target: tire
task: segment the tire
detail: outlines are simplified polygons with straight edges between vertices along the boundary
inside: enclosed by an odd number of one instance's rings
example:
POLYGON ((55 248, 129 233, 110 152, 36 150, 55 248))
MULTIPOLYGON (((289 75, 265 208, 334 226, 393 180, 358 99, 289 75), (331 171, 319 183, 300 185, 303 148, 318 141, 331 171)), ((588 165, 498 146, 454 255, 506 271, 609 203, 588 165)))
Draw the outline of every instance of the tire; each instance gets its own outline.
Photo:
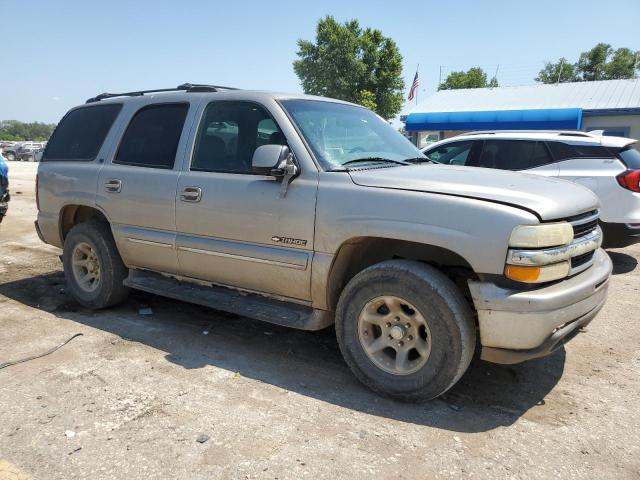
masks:
POLYGON ((5 156, 7 160, 11 161, 15 161, 16 159, 16 157, 14 153, 12 152, 5 152, 4 155, 5 156))
POLYGON ((100 309, 116 305, 124 301, 131 290, 122 283, 128 275, 128 270, 122 261, 113 238, 110 227, 107 223, 89 222, 75 225, 70 231, 65 240, 63 254, 63 263, 66 280, 70 291, 74 298, 82 305, 91 309, 100 309), (81 282, 83 278, 88 280, 81 282))
POLYGON ((441 395, 454 385, 465 372, 474 354, 476 339, 475 323, 469 305, 455 284, 441 272, 429 265, 407 260, 391 260, 377 264, 362 271, 349 282, 341 294, 336 311, 336 336, 344 359, 359 380, 369 388, 381 394, 404 401, 430 400, 441 395), (391 345, 382 350, 377 350, 384 344, 391 345))

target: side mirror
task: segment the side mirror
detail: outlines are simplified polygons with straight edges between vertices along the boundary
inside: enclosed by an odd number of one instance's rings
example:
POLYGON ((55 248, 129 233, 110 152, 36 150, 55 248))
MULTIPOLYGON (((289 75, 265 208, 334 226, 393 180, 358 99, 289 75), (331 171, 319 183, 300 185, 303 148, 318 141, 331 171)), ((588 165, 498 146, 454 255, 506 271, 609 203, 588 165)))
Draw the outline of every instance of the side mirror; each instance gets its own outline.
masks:
POLYGON ((286 160, 290 152, 288 146, 278 145, 263 145, 255 149, 252 160, 252 168, 255 174, 274 176, 283 176, 287 173, 280 167, 286 160))

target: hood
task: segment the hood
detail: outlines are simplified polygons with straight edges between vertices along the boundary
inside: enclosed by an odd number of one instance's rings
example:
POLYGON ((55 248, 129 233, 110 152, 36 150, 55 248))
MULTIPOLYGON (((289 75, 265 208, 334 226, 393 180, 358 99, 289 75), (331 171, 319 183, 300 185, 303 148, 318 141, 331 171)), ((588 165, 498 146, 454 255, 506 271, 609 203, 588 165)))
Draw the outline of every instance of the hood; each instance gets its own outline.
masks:
POLYGON ((361 186, 436 193, 473 198, 516 206, 534 212, 544 221, 568 217, 597 208, 599 204, 596 196, 586 188, 571 182, 537 175, 485 168, 426 164, 417 165, 348 171, 354 183, 361 186))

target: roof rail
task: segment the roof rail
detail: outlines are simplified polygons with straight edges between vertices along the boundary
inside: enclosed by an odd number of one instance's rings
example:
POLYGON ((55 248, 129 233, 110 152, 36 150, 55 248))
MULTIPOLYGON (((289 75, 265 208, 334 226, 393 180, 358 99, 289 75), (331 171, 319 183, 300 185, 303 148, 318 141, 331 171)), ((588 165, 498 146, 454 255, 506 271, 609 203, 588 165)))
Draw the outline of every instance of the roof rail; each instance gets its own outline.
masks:
POLYGON ((150 90, 136 91, 121 93, 103 93, 89 99, 84 103, 93 103, 98 102, 104 99, 118 97, 126 97, 143 96, 144 94, 176 91, 195 92, 216 92, 222 90, 237 90, 237 88, 214 85, 184 83, 175 88, 154 89, 150 90))
POLYGON ((484 130, 482 131, 472 131, 460 134, 457 136, 485 135, 505 133, 540 133, 555 134, 561 136, 570 136, 591 137, 595 136, 593 132, 576 131, 550 130, 484 130))

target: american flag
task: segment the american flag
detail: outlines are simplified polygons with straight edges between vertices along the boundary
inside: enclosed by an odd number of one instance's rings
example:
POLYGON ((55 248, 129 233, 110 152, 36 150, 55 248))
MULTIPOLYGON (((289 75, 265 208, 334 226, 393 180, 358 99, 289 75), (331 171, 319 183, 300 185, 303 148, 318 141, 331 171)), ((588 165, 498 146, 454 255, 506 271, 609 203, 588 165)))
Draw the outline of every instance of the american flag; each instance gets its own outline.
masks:
POLYGON ((420 84, 418 75, 418 71, 417 70, 409 93, 408 98, 409 101, 413 100, 417 91, 417 89, 419 85, 420 84))

